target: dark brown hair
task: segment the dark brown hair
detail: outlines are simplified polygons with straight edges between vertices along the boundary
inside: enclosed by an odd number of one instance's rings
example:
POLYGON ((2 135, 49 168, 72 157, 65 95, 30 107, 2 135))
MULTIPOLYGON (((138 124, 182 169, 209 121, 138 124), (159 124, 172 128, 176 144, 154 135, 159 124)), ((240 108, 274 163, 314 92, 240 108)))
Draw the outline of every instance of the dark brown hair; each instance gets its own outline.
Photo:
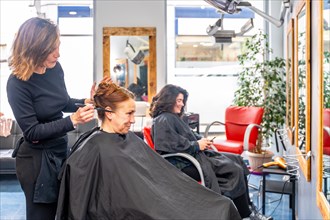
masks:
MULTIPOLYGON (((184 98, 183 102, 185 106, 188 98, 188 92, 184 89, 178 86, 170 84, 168 84, 160 90, 160 91, 157 95, 153 97, 152 102, 150 108, 150 116, 154 118, 164 112, 173 112, 174 107, 176 103, 176 99, 179 94, 183 94, 184 98)), ((180 114, 179 112, 179 116, 182 116, 184 112, 184 108, 182 108, 180 114)))
POLYGON ((34 17, 29 19, 22 24, 19 29, 15 37, 12 48, 12 52, 9 58, 9 66, 16 77, 20 79, 25 81, 29 79, 33 73, 34 69, 39 66, 42 66, 44 61, 47 59, 48 55, 54 51, 59 40, 59 31, 58 27, 54 23, 47 19, 43 19, 38 17, 34 17))
MULTIPOLYGON (((94 101, 95 107, 100 107, 104 109, 107 107, 110 107, 112 111, 116 111, 117 107, 118 109, 118 104, 125 101, 129 99, 135 99, 134 94, 125 88, 119 86, 114 83, 110 82, 107 80, 103 80, 98 86, 98 87, 94 96, 94 101)), ((98 111, 98 115, 99 119, 103 120, 104 119, 105 111, 98 111)))

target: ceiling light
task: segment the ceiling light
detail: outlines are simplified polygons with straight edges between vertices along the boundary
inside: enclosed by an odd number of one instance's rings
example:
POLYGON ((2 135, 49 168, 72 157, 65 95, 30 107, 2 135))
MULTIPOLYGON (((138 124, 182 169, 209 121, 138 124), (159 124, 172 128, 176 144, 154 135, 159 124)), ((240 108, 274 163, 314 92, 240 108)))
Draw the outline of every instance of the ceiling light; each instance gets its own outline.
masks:
POLYGON ((217 9, 223 13, 230 14, 236 13, 238 12, 237 7, 237 5, 242 1, 240 0, 204 0, 208 3, 212 5, 217 8, 217 9))
POLYGON ((75 11, 70 11, 69 14, 72 15, 77 15, 77 12, 75 11))
POLYGON ((223 13, 229 14, 238 13, 241 11, 241 8, 246 7, 248 8, 262 17, 273 24, 278 27, 281 27, 284 21, 284 17, 286 12, 286 9, 290 7, 290 0, 286 0, 283 2, 282 0, 282 5, 281 9, 280 20, 276 19, 255 7, 253 6, 248 2, 243 2, 240 0, 203 0, 213 6, 217 9, 223 13))

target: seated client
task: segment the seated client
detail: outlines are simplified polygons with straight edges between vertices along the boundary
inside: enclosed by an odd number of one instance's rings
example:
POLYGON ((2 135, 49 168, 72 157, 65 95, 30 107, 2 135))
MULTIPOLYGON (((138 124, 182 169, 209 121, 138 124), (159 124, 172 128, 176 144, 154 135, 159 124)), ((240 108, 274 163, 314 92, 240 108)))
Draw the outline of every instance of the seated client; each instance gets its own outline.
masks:
MULTIPOLYGON (((181 118, 184 112, 184 107, 187 101, 188 96, 188 92, 181 87, 169 84, 162 88, 160 92, 154 97, 150 107, 150 114, 153 119, 153 123, 151 132, 156 151, 161 154, 167 154, 180 152, 189 154, 196 158, 200 163, 203 171, 206 186, 216 192, 232 199, 236 206, 242 218, 249 217, 254 217, 258 216, 262 219, 267 219, 255 210, 251 212, 250 207, 254 207, 250 201, 247 184, 247 176, 249 172, 241 156, 227 153, 220 153, 209 149, 212 144, 210 140, 197 136, 181 118)), ((177 157, 169 161, 185 173, 190 173, 191 165, 189 161, 181 160, 177 157)))
POLYGON ((57 213, 57 219, 75 219, 79 220, 88 219, 210 219, 240 219, 239 213, 231 200, 200 185, 166 161, 133 133, 129 130, 134 121, 135 106, 134 95, 126 89, 118 86, 108 81, 101 81, 94 97, 95 107, 102 125, 82 135, 72 149, 63 169, 57 213))

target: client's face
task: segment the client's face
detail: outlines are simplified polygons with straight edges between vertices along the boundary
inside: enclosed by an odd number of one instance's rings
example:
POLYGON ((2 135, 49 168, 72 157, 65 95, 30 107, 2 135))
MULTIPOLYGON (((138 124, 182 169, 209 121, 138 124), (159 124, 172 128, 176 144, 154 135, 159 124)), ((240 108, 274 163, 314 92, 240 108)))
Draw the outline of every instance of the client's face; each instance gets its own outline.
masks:
POLYGON ((178 114, 180 113, 182 108, 184 107, 184 102, 183 104, 184 98, 183 94, 180 93, 177 97, 176 100, 176 102, 174 106, 173 112, 178 114))
POLYGON ((132 98, 128 100, 123 102, 118 105, 116 111, 112 113, 111 114, 111 125, 113 132, 121 134, 125 134, 129 131, 131 124, 135 124, 134 112, 135 114, 135 102, 132 98))

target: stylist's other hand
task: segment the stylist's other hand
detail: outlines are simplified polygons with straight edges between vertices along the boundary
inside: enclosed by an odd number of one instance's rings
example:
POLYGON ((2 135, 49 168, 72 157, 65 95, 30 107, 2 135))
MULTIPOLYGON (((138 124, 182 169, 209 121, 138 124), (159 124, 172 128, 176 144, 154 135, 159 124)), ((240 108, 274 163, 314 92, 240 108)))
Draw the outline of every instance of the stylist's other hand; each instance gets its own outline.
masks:
POLYGON ((90 92, 90 99, 93 101, 95 93, 96 93, 96 83, 94 80, 94 84, 93 82, 90 92))
POLYGON ((78 124, 82 124, 86 123, 90 121, 94 118, 94 106, 90 104, 83 107, 78 108, 78 110, 70 116, 72 122, 75 127, 78 124))
POLYGON ((109 83, 113 83, 111 78, 109 76, 105 76, 102 80, 101 82, 107 83, 111 84, 109 83))
POLYGON ((88 104, 94 104, 94 97, 96 90, 96 82, 94 82, 91 88, 90 93, 90 98, 85 99, 85 102, 83 103, 88 104))
POLYGON ((212 143, 213 142, 205 138, 201 138, 203 139, 198 140, 198 142, 200 150, 202 150, 209 149, 212 143))

